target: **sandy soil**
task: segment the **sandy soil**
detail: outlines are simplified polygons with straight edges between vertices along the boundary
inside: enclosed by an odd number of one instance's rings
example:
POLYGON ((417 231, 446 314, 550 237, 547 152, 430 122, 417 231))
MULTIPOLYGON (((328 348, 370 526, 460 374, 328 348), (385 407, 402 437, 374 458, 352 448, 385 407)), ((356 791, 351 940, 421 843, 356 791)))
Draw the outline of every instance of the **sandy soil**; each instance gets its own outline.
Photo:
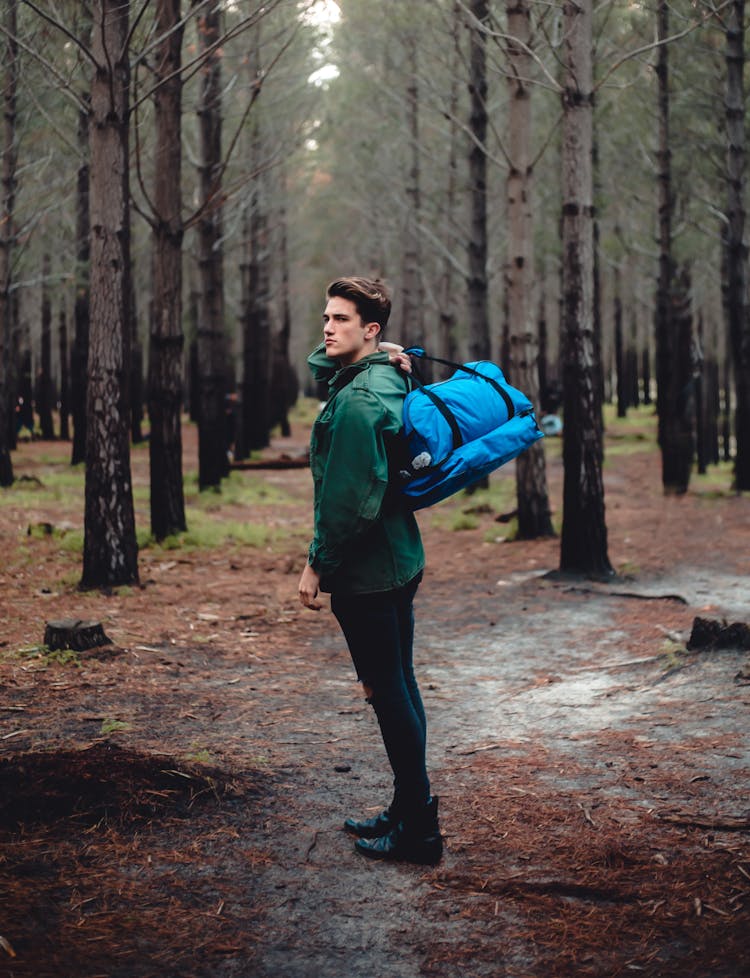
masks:
MULTIPOLYGON (((81 527, 81 493, 65 489, 36 506, 32 486, 66 470, 67 445, 22 445, 13 462, 31 492, 18 502, 0 501, 0 975, 14 978, 204 976, 400 978, 471 976, 745 976, 749 973, 750 843, 750 653, 740 647, 686 650, 694 617, 750 622, 750 500, 729 493, 726 474, 699 480, 684 498, 662 497, 657 456, 648 439, 630 429, 609 439, 605 476, 610 558, 619 575, 607 584, 556 579, 559 541, 511 542, 495 508, 462 498, 421 515, 429 567, 417 600, 418 666, 430 725, 429 761, 446 841, 445 860, 435 869, 369 863, 357 856, 340 826, 346 814, 376 812, 389 798, 387 768, 374 719, 362 698, 334 619, 300 609, 295 594, 310 518, 310 478, 307 469, 242 474, 268 490, 253 506, 215 499, 219 517, 259 521, 285 537, 266 546, 141 552, 141 587, 107 595, 76 592, 79 558, 37 525, 81 527), (45 621, 69 617, 100 620, 113 643, 66 663, 27 649, 42 643, 45 621), (474 528, 449 529, 462 510, 480 508, 462 519, 474 528)), ((548 470, 554 506, 562 498, 559 453, 550 448, 548 470)), ((291 440, 274 442, 269 454, 300 452, 307 433, 300 428, 291 440)), ((134 484, 147 485, 147 451, 134 451, 134 484)), ((186 469, 194 468, 194 431, 186 429, 186 469)), ((492 480, 513 479, 512 466, 492 480)))

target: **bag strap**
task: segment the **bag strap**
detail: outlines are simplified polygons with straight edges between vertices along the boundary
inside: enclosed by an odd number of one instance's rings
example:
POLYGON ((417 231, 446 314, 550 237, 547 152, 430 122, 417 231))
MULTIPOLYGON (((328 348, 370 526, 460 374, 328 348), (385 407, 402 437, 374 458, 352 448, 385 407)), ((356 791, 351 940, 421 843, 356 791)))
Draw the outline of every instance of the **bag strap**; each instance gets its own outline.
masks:
MULTIPOLYGON (((508 421, 515 416, 515 408, 512 400, 506 391, 494 379, 467 365, 440 358, 427 355, 423 348, 416 346, 404 348, 403 352, 409 355, 458 369, 482 379, 491 385, 500 395, 505 403, 508 414, 508 421)), ((420 387, 427 393, 427 389, 417 380, 420 387)))
POLYGON ((463 445, 464 440, 454 414, 441 398, 428 386, 424 385, 421 381, 417 380, 416 382, 420 391, 429 398, 444 418, 449 426, 452 437, 452 450, 455 451, 463 445))

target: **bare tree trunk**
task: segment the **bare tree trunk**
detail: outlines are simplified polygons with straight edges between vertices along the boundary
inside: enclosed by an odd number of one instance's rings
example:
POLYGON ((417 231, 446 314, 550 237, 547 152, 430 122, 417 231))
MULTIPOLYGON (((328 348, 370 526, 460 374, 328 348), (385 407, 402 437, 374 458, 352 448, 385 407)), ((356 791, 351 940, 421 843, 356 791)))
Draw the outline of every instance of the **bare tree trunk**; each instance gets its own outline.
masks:
POLYGON ((745 57, 744 48, 744 0, 733 0, 726 13, 726 87, 725 106, 727 141, 727 220, 724 226, 724 240, 727 282, 725 305, 734 368, 736 453, 734 463, 734 483, 737 490, 750 490, 750 311, 747 298, 748 278, 747 272, 748 250, 744 238, 745 212, 744 204, 746 161, 744 117, 746 108, 743 77, 745 57))
POLYGON ((621 287, 621 278, 619 268, 615 272, 615 292, 613 301, 614 309, 614 338, 617 400, 617 417, 622 418, 626 417, 628 404, 628 379, 624 346, 623 329, 623 317, 621 287))
POLYGON ((52 388, 51 365, 52 338, 51 333, 51 304, 49 292, 49 278, 51 274, 51 264, 49 254, 44 254, 42 264, 41 309, 41 348, 40 367, 36 380, 36 393, 35 398, 42 440, 54 440, 54 429, 52 409, 53 393, 52 388))
MULTIPOLYGON (((538 340, 533 303, 533 242, 531 141, 532 119, 530 86, 533 70, 529 0, 507 0, 509 83, 508 149, 510 160, 506 186, 507 232, 508 241, 505 271, 505 291, 509 342, 514 381, 528 396, 538 412, 539 406, 538 340)), ((540 441, 516 459, 516 482, 519 538, 528 539, 554 535, 546 478, 545 453, 540 441)))
POLYGON ((179 73, 183 30, 180 24, 180 0, 159 0, 156 11, 157 33, 163 37, 156 60, 157 79, 161 83, 155 94, 155 116, 156 142, 154 202, 156 213, 152 236, 152 258, 153 292, 149 354, 148 409, 150 425, 150 514, 152 535, 158 540, 186 530, 182 461, 181 415, 183 396, 182 261, 183 223, 181 209, 181 137, 182 81, 179 73))
POLYGON ((281 268, 281 326, 276 338, 272 390, 272 398, 276 401, 276 406, 272 413, 280 425, 282 437, 290 437, 291 431, 288 413, 297 398, 297 383, 295 374, 290 362, 289 349, 291 334, 291 314, 290 275, 288 249, 288 216, 285 202, 287 197, 286 171, 282 176, 282 203, 279 214, 279 260, 281 268))
POLYGON ((137 298, 135 293, 134 276, 134 266, 132 263, 129 278, 130 295, 128 305, 129 309, 131 342, 130 351, 130 434, 132 445, 143 443, 143 433, 142 426, 144 415, 143 405, 144 395, 143 360, 143 349, 140 341, 138 325, 137 298))
POLYGON ((470 38, 469 75, 470 115, 469 124, 471 139, 469 158, 470 236, 468 246, 469 277, 467 282, 468 294, 467 310, 469 321, 469 354, 471 360, 487 359, 491 356, 488 267, 487 188, 487 167, 486 146, 488 122, 487 105, 486 28, 489 18, 489 0, 470 0, 468 7, 473 18, 469 21, 470 38))
MULTIPOLYGON (((272 348, 271 323, 269 311, 270 289, 270 268, 269 235, 263 176, 258 176, 252 203, 246 218, 245 235, 246 254, 243 269, 243 301, 242 312, 243 334, 242 434, 241 457, 268 445, 271 424, 270 393, 272 348)), ((253 141, 253 159, 258 160, 257 132, 253 141)))
POLYGON ((91 316, 89 341, 85 510, 85 522, 82 588, 109 587, 138 582, 137 548, 131 481, 128 406, 130 323, 128 307, 130 263, 129 246, 128 102, 129 68, 127 45, 129 5, 121 0, 96 0, 91 48, 96 61, 91 90, 90 160, 91 270, 91 316))
MULTIPOLYGON (((455 220, 458 177, 458 127, 455 121, 458 117, 459 107, 459 82, 462 53, 461 49, 462 17, 460 3, 454 2, 452 10, 453 38, 453 47, 451 63, 451 83, 448 114, 450 129, 450 137, 447 183, 442 214, 442 220, 445 227, 450 228, 455 220)), ((458 356, 458 345, 456 333, 455 276, 453 264, 447 254, 443 261, 437 290, 439 299, 438 336, 438 357, 456 362, 458 356)), ((445 376, 451 368, 443 368, 445 376)))
POLYGON ((410 67, 406 96, 407 127, 409 134, 409 160, 405 190, 407 204, 405 218, 405 241, 403 261, 402 313, 404 328, 409 333, 405 338, 411 344, 425 346, 424 315, 424 288, 422 276, 422 257, 419 225, 421 210, 421 162, 420 157, 418 59, 419 46, 411 29, 406 43, 410 67))
POLYGON ((68 440, 70 436, 69 425, 70 401, 69 358, 67 322, 65 309, 61 308, 59 312, 58 327, 59 360, 60 364, 60 440, 68 440))
MULTIPOLYGON (((689 327, 690 323, 689 276, 686 271, 677 279, 672 251, 672 222, 674 207, 671 177, 670 104, 667 42, 659 45, 657 65, 659 138, 658 163, 659 271, 656 307, 656 361, 658 436, 662 460, 662 483, 666 494, 682 494, 688 489, 693 448, 692 431, 693 414, 685 409, 685 385, 691 382, 689 327), (687 365, 683 345, 687 323, 687 365)), ((657 38, 664 43, 669 35, 668 0, 659 0, 657 15, 657 38)))
POLYGON ((560 571, 597 576, 611 575, 612 571, 607 552, 607 532, 604 512, 601 431, 598 421, 598 397, 594 342, 594 293, 592 137, 593 98, 592 89, 592 0, 565 0, 563 7, 564 31, 563 53, 565 73, 563 98, 562 159, 563 200, 562 204, 563 262, 562 355, 564 412, 563 447, 564 479, 560 571))
POLYGON ((18 78, 17 13, 17 0, 6 0, 4 19, 5 34, 2 42, 4 47, 3 99, 2 196, 0 203, 0 486, 10 486, 14 480, 10 448, 10 430, 14 419, 15 405, 11 396, 12 392, 10 358, 13 312, 11 289, 11 259, 14 242, 14 215, 17 153, 16 136, 16 106, 18 78))
POLYGON ((199 50, 202 56, 200 101, 198 111, 200 138, 200 205, 202 209, 198 225, 199 299, 197 340, 200 381, 199 438, 199 485, 201 489, 218 486, 229 470, 226 448, 225 396, 226 392, 226 344, 224 326, 224 298, 222 228, 221 171, 222 106, 221 101, 221 55, 216 46, 221 34, 221 13, 223 4, 217 0, 212 0, 198 18, 199 50))

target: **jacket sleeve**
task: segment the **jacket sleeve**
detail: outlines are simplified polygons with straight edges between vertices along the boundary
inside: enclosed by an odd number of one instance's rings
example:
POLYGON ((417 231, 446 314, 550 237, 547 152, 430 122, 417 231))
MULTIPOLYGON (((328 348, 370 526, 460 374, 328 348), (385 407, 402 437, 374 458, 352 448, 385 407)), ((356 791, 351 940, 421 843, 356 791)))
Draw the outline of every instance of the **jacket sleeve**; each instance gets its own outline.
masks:
POLYGON ((321 482, 314 538, 309 550, 309 563, 323 578, 333 573, 349 553, 358 546, 361 537, 378 519, 388 485, 389 469, 384 437, 392 426, 391 420, 376 396, 366 390, 358 390, 351 395, 332 418, 328 439, 329 449, 321 482))

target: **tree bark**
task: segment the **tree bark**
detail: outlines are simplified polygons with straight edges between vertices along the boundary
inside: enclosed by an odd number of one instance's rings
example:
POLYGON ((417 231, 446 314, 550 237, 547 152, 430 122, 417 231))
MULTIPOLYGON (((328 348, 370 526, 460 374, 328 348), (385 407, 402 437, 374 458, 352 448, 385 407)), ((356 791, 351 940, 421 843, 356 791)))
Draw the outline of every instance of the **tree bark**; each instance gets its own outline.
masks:
POLYGON ((49 290, 49 278, 51 274, 51 263, 49 254, 44 254, 42 262, 41 314, 41 347, 40 368, 37 375, 35 400, 37 412, 39 416, 39 424, 42 440, 54 440, 52 377, 51 372, 51 357, 52 347, 51 324, 52 317, 49 290))
POLYGON ((418 68, 419 46, 411 28, 405 41, 410 66, 406 92, 406 125, 409 136, 407 173, 405 191, 407 204, 405 215, 403 266, 402 313, 404 328, 409 333, 403 338, 413 345, 425 346, 424 309, 424 288, 422 276, 422 257, 419 225, 421 216, 421 166, 420 153, 418 68))
MULTIPOLYGON (((237 456, 244 459, 252 451, 269 445, 271 407, 270 402, 272 343, 269 307, 270 293, 270 263, 268 222, 265 196, 263 192, 263 177, 258 177, 249 211, 245 214, 245 258, 241 271, 242 281, 243 367, 241 443, 237 456)), ((253 139, 253 158, 258 159, 257 132, 253 139)))
POLYGON ((61 308, 59 312, 58 325, 58 339, 60 370, 60 440, 68 440, 70 436, 69 426, 70 404, 69 356, 67 322, 65 309, 61 308))
MULTIPOLYGON (((452 9, 453 43, 451 62, 451 82, 448 113, 450 129, 450 137, 447 182, 442 211, 442 222, 445 228, 453 227, 456 217, 456 203, 458 190, 459 144, 459 129, 456 122, 459 114, 459 89, 460 67, 462 63, 461 39, 462 27, 462 16, 460 4, 455 1, 452 9)), ((439 299, 438 335, 438 354, 441 358, 456 362, 459 356, 456 323, 455 275, 452 261, 447 253, 443 260, 437 288, 439 299)), ((443 367, 443 375, 447 377, 451 368, 443 367)))
MULTIPOLYGON (((533 64, 531 52, 531 10, 529 0, 507 0, 509 81, 508 151, 510 159, 506 187, 507 231, 507 256, 505 270, 505 290, 508 332, 514 383, 524 391, 539 412, 539 377, 538 366, 539 348, 533 303, 533 236, 531 134, 532 128, 531 83, 533 64)), ((539 441, 516 459, 518 535, 522 540, 554 535, 547 485, 544 447, 539 441)))
MULTIPOLYGON (((659 136, 658 167, 659 268, 656 308, 656 362, 658 437, 662 461, 662 483, 665 494, 681 494, 687 491, 692 460, 692 413, 685 410, 685 385, 690 383, 692 370, 685 363, 685 351, 682 346, 686 326, 690 323, 689 297, 684 294, 690 277, 685 273, 677 278, 672 250, 672 230, 674 206, 671 171, 670 106, 668 54, 669 21, 667 0, 659 0, 657 15, 657 36, 660 43, 656 69, 659 136)), ((688 332, 687 363, 690 357, 690 341, 688 332)))
POLYGON ((564 414, 563 445, 564 481, 560 571, 598 577, 612 574, 607 551, 607 531, 605 523, 601 431, 598 421, 597 377, 594 346, 592 121, 593 113, 592 71, 592 17, 591 0, 576 3, 566 0, 563 6, 564 35, 563 50, 564 70, 562 145, 562 241, 563 245, 562 358, 564 414))
POLYGON ((734 483, 737 490, 750 490, 750 313, 747 294, 748 282, 748 249, 744 239, 745 211, 744 201, 746 174, 744 63, 744 0, 732 0, 726 12, 726 84, 725 109, 727 144, 726 156, 727 202, 727 219, 724 225, 724 240, 726 271, 725 311, 734 367, 736 452, 734 462, 734 483))
POLYGON ((3 100, 2 183, 0 206, 0 486, 9 486, 15 481, 10 450, 11 426, 14 422, 15 406, 10 396, 12 392, 10 358, 13 312, 11 289, 12 264, 11 260, 14 243, 14 215, 17 155, 16 132, 16 106, 18 81, 17 0, 6 0, 4 19, 5 34, 2 43, 4 47, 3 100))
POLYGON ((183 31, 180 22, 180 0, 158 0, 156 12, 156 31, 163 37, 156 60, 157 81, 161 83, 155 94, 156 143, 154 201, 156 212, 152 236, 152 259, 153 291, 149 354, 148 409, 150 425, 150 508, 151 532, 157 541, 186 530, 182 460, 181 413, 183 397, 182 262, 183 223, 181 209, 181 141, 182 81, 179 73, 183 31))
MULTIPOLYGON (((78 115, 77 138, 79 157, 76 185, 76 216, 75 245, 76 253, 74 323, 74 335, 71 357, 71 410, 73 421, 73 437, 71 455, 71 464, 76 465, 84 462, 86 457, 88 366, 90 306, 90 215, 89 112, 81 110, 78 115)), ((81 10, 82 23, 79 32, 84 45, 90 45, 91 29, 91 16, 87 4, 82 4, 81 10)))
POLYGON ((88 367, 85 521, 82 588, 109 587, 138 582, 137 548, 131 483, 128 406, 130 322, 128 306, 130 263, 129 246, 128 97, 129 84, 128 37, 128 4, 118 0, 99 0, 95 5, 91 49, 96 60, 91 89, 90 164, 91 268, 91 312, 88 367))
POLYGON ((226 447, 225 395, 226 391, 226 356, 224 324, 224 288, 223 277, 221 157, 222 122, 221 113, 221 54, 216 45, 220 37, 222 2, 212 0, 198 19, 199 51, 202 57, 200 98, 198 112, 200 139, 200 201, 201 213, 198 225, 198 254, 199 272, 198 325, 197 336, 200 404, 199 413, 199 488, 218 487, 229 469, 226 447))
POLYGON ((491 357, 488 266, 487 187, 487 167, 486 146, 488 122, 487 103, 486 33, 485 28, 489 19, 489 0, 470 0, 468 7, 472 16, 469 24, 470 38, 469 71, 470 114, 469 123, 471 141, 469 155, 470 234, 468 246, 467 312, 469 321, 469 354, 472 361, 491 357))

